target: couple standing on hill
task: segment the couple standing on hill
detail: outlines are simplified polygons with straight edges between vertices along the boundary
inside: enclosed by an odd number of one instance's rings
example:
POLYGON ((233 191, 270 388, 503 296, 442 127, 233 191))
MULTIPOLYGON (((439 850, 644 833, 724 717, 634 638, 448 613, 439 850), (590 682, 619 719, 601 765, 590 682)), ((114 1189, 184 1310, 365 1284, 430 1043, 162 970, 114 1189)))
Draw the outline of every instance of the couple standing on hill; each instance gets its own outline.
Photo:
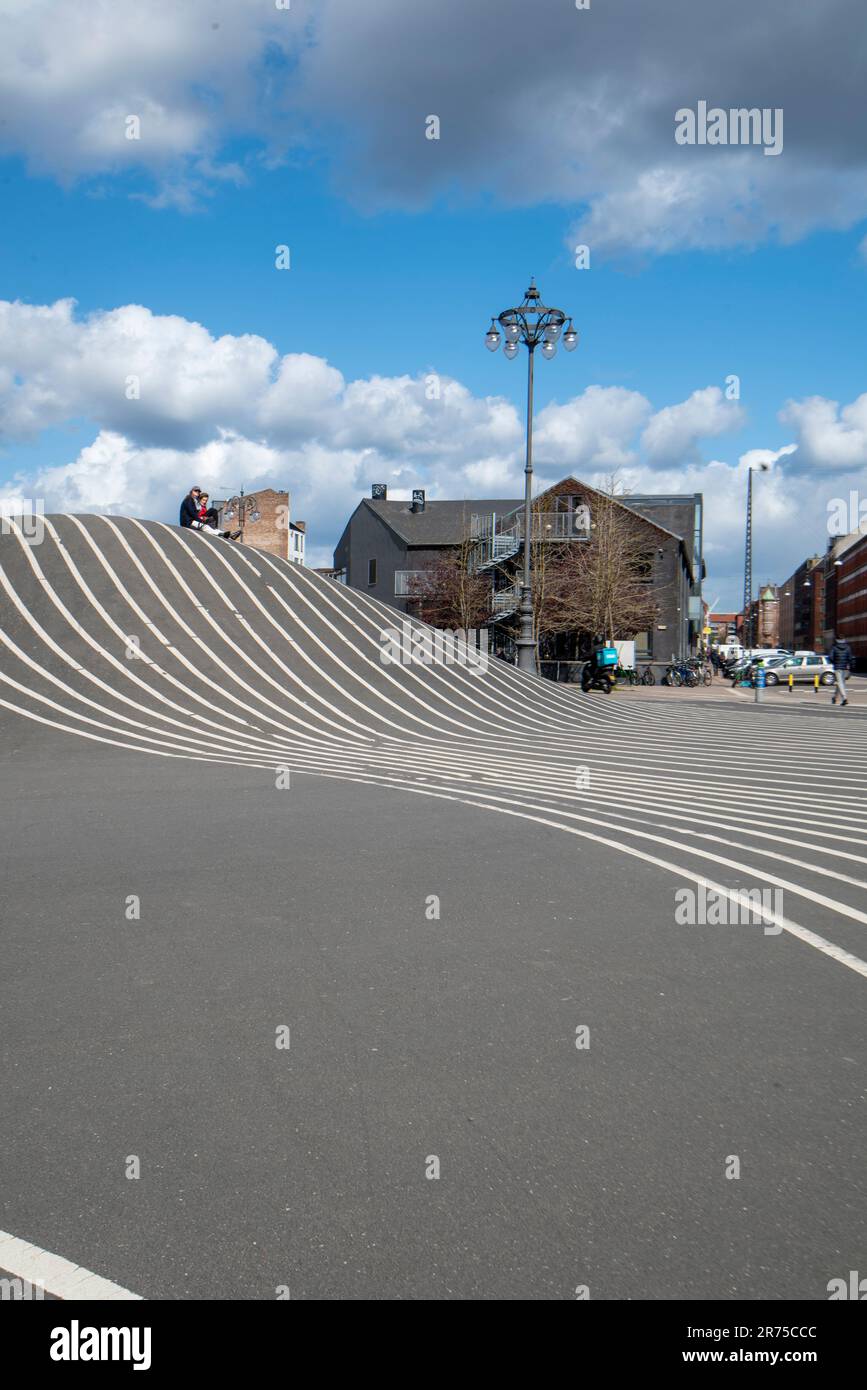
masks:
POLYGON ((218 514, 215 508, 208 506, 209 495, 197 486, 193 486, 182 502, 180 508, 179 524, 183 528, 202 530, 226 539, 238 540, 242 533, 239 529, 233 532, 218 530, 218 514))

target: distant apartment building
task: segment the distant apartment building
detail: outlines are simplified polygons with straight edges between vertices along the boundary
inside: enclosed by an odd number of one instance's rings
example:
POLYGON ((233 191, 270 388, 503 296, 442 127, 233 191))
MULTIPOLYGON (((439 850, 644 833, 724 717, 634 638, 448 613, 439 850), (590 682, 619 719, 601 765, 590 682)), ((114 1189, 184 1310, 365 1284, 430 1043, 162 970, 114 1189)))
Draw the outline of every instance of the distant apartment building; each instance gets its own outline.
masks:
POLYGON ((304 565, 305 559, 306 525, 305 521, 292 521, 290 515, 290 498, 288 492, 266 488, 232 498, 215 502, 221 528, 234 530, 241 529, 243 543, 294 563, 304 565))
POLYGON ((750 647, 776 647, 782 644, 780 634, 780 587, 773 584, 765 584, 746 612, 736 615, 735 633, 744 645, 750 647))
POLYGON ((822 653, 825 649, 825 569, 822 556, 815 555, 807 558, 779 588, 779 646, 791 651, 806 650, 822 653))
POLYGON ((856 671, 867 671, 867 535, 858 530, 844 537, 832 538, 823 563, 825 574, 825 622, 826 650, 834 634, 847 640, 852 648, 856 671))
POLYGON ((705 626, 708 642, 712 644, 724 644, 738 635, 738 626, 741 615, 735 612, 728 612, 708 611, 705 626))

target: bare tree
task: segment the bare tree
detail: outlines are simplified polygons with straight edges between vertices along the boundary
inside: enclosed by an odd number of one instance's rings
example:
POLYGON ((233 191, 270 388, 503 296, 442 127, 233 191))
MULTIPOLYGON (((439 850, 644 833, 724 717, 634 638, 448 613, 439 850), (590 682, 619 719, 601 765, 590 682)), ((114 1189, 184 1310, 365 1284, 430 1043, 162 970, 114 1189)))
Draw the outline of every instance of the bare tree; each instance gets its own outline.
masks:
POLYGON ((591 540, 574 541, 557 549, 557 554, 549 559, 545 576, 544 601, 540 618, 541 630, 551 633, 576 631, 611 640, 630 638, 654 624, 659 608, 650 586, 653 546, 648 537, 648 522, 606 494, 598 492, 591 501, 591 540))
POLYGON ((415 612, 421 620, 439 628, 467 630, 483 628, 491 617, 491 579, 489 575, 470 572, 470 554, 474 543, 466 533, 457 547, 443 548, 439 559, 432 565, 414 575, 410 583, 410 597, 416 605, 415 612))

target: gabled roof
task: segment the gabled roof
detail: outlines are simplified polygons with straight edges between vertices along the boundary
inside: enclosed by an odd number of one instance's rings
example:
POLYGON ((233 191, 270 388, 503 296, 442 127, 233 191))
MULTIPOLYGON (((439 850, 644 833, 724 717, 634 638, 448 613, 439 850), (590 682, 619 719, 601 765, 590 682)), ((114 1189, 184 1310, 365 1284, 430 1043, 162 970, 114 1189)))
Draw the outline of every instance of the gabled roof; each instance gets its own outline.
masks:
POLYGON ((410 501, 400 501, 364 499, 362 504, 368 508, 406 544, 420 546, 455 545, 462 539, 473 514, 490 512, 509 513, 521 504, 516 499, 475 499, 459 501, 427 501, 424 509, 413 513, 410 501))
MULTIPOLYGON (((533 498, 533 506, 537 506, 541 499, 549 495, 553 497, 565 493, 581 494, 586 493, 602 498, 608 502, 612 502, 638 516, 656 529, 673 538, 682 541, 683 537, 665 527, 636 508, 631 507, 629 494, 621 497, 602 492, 588 484, 579 481, 572 475, 545 490, 533 498)), ((523 501, 515 504, 512 509, 516 511, 523 505, 523 501)), ((645 495, 635 501, 645 500, 645 495)), ((692 500, 691 494, 688 500, 692 500)))
MULTIPOLYGON (((365 498, 361 504, 369 509, 408 546, 444 546, 457 544, 463 538, 472 514, 494 512, 504 517, 518 511, 524 506, 523 499, 466 499, 459 501, 427 501, 424 509, 413 513, 410 501, 397 501, 365 498)), ((587 494, 605 499, 628 511, 665 536, 675 539, 680 543, 692 578, 694 567, 683 537, 663 526, 637 507, 630 507, 628 495, 621 498, 612 496, 569 476, 541 492, 532 500, 535 507, 544 497, 568 494, 587 494)))

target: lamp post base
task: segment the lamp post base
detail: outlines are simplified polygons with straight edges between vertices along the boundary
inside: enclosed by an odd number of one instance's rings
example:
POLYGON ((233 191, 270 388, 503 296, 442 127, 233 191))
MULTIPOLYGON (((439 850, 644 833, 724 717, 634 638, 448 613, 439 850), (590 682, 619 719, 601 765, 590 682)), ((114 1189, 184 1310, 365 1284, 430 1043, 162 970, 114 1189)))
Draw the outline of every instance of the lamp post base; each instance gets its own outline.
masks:
POLYGON ((536 644, 533 634, 533 614, 529 588, 522 585, 522 596, 520 608, 520 634, 516 641, 517 651, 517 664, 519 669, 535 674, 537 673, 536 644))

